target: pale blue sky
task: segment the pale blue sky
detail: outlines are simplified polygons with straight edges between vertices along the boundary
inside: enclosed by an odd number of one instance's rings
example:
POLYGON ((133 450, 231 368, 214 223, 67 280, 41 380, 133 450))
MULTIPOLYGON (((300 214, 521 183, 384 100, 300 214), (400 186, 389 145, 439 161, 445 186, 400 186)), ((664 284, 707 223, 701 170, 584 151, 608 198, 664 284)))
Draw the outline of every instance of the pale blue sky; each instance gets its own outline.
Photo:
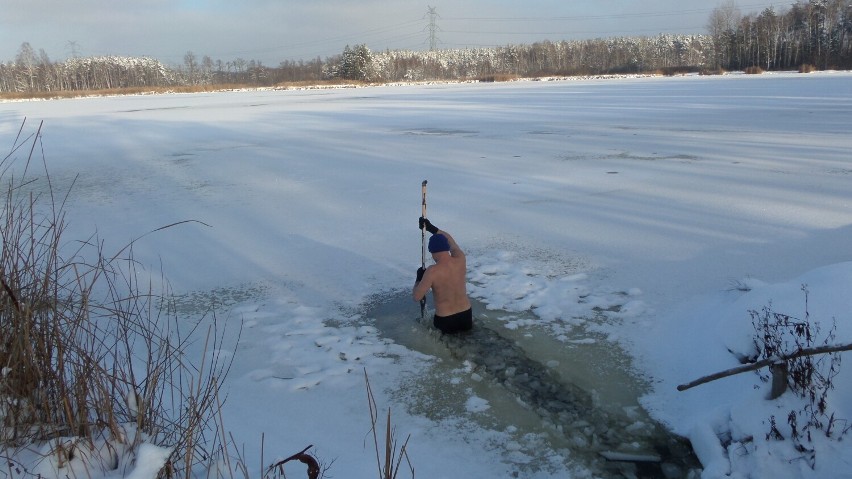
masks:
MULTIPOLYGON (((430 45, 428 6, 436 7, 437 48, 458 48, 527 43, 538 41, 623 36, 655 35, 661 33, 704 33, 710 12, 724 1, 682 0, 599 0, 581 1, 559 0, 498 0, 494 1, 456 0, 451 2, 398 0, 51 0, 0 0, 0 62, 13 61, 23 42, 28 42, 38 52, 43 49, 51 60, 61 60, 75 53, 81 56, 104 55, 151 56, 168 64, 182 63, 185 52, 192 51, 199 59, 206 54, 214 60, 255 59, 273 67, 283 60, 323 58, 342 52, 344 46, 365 43, 371 50, 398 49, 426 50, 430 45)), ((780 12, 795 1, 742 0, 736 2, 743 13, 758 12, 772 5, 780 12)))

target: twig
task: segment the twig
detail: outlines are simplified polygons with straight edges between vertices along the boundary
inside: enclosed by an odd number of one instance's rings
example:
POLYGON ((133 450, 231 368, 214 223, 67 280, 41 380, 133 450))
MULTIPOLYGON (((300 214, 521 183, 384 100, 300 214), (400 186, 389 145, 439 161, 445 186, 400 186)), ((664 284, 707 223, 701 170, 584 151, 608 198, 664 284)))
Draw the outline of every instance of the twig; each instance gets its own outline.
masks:
POLYGON ((176 226, 187 223, 198 223, 208 227, 213 227, 208 224, 198 220, 191 219, 187 220, 180 221, 170 224, 159 227, 149 232, 148 234, 156 232, 176 226))
POLYGON ((382 475, 381 460, 379 450, 376 427, 378 416, 377 406, 372 392, 366 368, 364 370, 366 387, 370 417, 371 426, 370 433, 372 433, 379 477, 383 476, 382 475))
POLYGON ((387 418, 385 449, 385 479, 391 479, 391 471, 393 463, 394 448, 393 447, 391 423, 391 410, 389 407, 387 418))
POLYGON ((0 282, 4 290, 9 297, 15 309, 19 313, 21 313, 21 309, 20 304, 14 292, 11 288, 6 282, 0 274, 0 282))

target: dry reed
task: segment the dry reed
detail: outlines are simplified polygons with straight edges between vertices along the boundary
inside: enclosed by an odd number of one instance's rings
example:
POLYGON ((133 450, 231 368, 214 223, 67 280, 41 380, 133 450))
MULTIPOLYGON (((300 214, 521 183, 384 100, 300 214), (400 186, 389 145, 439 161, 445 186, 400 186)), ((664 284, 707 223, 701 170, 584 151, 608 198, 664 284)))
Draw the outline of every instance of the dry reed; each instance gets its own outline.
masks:
MULTIPOLYGON (((169 290, 155 294, 149 275, 133 257, 132 242, 114 254, 107 254, 97 235, 76 243, 65 242, 65 201, 70 191, 60 196, 52 184, 41 146, 41 124, 33 134, 25 134, 24 120, 8 155, 0 160, 0 182, 6 193, 0 214, 2 249, 0 256, 0 443, 6 450, 68 438, 52 449, 59 465, 76 448, 116 448, 117 444, 131 451, 143 441, 170 448, 173 453, 160 475, 190 477, 192 468, 227 454, 221 420, 219 390, 231 364, 217 353, 225 348, 226 328, 213 314, 193 323, 187 331, 171 305, 169 290), (190 358, 190 339, 207 323, 206 342, 200 361, 190 358), (41 166, 34 160, 41 154, 41 166)), ((118 459, 99 467, 118 467, 118 459)))

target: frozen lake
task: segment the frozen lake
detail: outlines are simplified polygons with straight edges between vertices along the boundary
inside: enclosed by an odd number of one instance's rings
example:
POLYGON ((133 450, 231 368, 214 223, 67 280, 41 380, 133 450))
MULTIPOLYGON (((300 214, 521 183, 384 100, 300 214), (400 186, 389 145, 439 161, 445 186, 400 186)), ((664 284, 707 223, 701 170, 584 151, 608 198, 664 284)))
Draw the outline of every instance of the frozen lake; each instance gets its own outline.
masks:
MULTIPOLYGON (((365 413, 362 372, 367 368, 384 407, 393 407, 402 433, 412 432, 412 456, 420 477, 456 477, 459 470, 474 476, 562 477, 561 472, 583 470, 583 461, 531 431, 528 437, 506 417, 487 419, 502 410, 474 390, 460 389, 468 380, 443 385, 455 417, 435 419, 417 407, 430 356, 390 343, 379 327, 365 325, 361 306, 372 294, 404 294, 420 262, 420 183, 429 179, 428 214, 435 224, 453 233, 469 256, 470 293, 488 307, 519 314, 493 319, 493 326, 518 340, 537 337, 550 348, 605 340, 621 344, 652 388, 668 367, 652 360, 657 349, 679 349, 679 339, 657 329, 659 319, 695 296, 723 291, 745 276, 781 282, 812 268, 848 260, 852 254, 848 239, 852 220, 852 134, 852 73, 544 81, 497 84, 448 84, 295 91, 249 91, 0 103, 0 137, 11 143, 25 116, 28 132, 43 120, 41 145, 55 190, 74 186, 66 204, 69 242, 96 234, 110 251, 152 230, 178 221, 197 220, 146 236, 133 245, 137 260, 163 272, 176 292, 216 304, 247 325, 232 374, 228 409, 237 437, 251 444, 265 431, 267 445, 285 457, 312 442, 335 463, 331 473, 363 478, 375 476, 370 451, 362 451, 365 413), (397 391, 415 381, 408 396, 397 391)), ((657 404, 652 412, 674 429, 678 428, 677 404, 657 404)))

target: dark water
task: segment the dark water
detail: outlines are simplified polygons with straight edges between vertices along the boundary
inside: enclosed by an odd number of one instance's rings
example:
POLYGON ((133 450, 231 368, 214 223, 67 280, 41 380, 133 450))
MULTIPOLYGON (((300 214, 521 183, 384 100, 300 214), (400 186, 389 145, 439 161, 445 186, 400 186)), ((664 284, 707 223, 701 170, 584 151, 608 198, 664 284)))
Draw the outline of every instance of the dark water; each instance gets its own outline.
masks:
POLYGON ((406 380, 398 392, 399 398, 408 404, 412 412, 440 421, 460 415, 469 416, 483 427, 511 433, 517 440, 505 445, 507 461, 517 457, 517 475, 522 478, 524 471, 545 471, 560 461, 565 465, 588 469, 597 477, 673 478, 698 476, 700 466, 687 440, 671 434, 649 417, 637 400, 647 386, 641 378, 630 373, 629 357, 615 345, 587 331, 577 331, 577 337, 562 342, 533 327, 509 331, 498 318, 525 314, 488 310, 481 304, 474 302, 475 324, 473 331, 457 335, 443 335, 431 326, 431 311, 421 322, 419 306, 411 300, 408 292, 372 298, 364 307, 363 319, 378 328, 384 336, 409 348, 439 358, 424 376, 406 380), (480 400, 471 404, 471 395, 480 400))

